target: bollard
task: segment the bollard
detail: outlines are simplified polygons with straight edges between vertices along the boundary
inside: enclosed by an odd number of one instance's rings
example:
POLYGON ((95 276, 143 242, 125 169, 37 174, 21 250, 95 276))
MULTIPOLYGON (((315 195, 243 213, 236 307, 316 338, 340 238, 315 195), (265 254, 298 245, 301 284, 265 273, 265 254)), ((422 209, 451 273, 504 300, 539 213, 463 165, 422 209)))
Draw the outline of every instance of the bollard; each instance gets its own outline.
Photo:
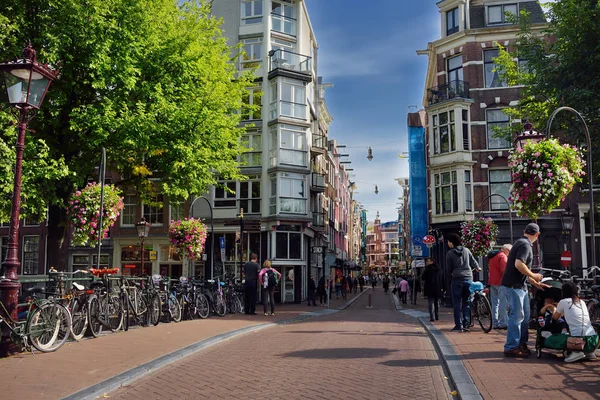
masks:
POLYGON ((368 298, 368 303, 367 308, 372 308, 372 302, 371 293, 369 293, 368 298))

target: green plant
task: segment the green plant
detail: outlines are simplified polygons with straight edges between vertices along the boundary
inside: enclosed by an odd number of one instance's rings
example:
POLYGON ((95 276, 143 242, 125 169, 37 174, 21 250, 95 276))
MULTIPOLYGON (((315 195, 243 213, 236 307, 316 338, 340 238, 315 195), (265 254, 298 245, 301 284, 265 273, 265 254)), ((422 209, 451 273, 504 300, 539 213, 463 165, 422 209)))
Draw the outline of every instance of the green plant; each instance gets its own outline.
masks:
POLYGON ((189 260, 199 260, 204 250, 204 246, 207 236, 207 230, 205 224, 200 220, 192 218, 185 220, 171 221, 168 234, 170 243, 175 247, 177 251, 181 256, 185 255, 189 260))
POLYGON ((473 220, 464 222, 461 225, 461 233, 463 245, 468 248, 474 256, 479 257, 485 256, 494 246, 499 230, 497 226, 491 218, 478 218, 473 220))
POLYGON ((529 142, 521 149, 513 150, 509 157, 509 166, 511 170, 511 200, 518 215, 535 219, 541 214, 550 212, 559 206, 566 196, 581 179, 585 173, 583 169, 585 164, 577 147, 559 143, 557 139, 552 138, 543 140, 537 143, 529 142))

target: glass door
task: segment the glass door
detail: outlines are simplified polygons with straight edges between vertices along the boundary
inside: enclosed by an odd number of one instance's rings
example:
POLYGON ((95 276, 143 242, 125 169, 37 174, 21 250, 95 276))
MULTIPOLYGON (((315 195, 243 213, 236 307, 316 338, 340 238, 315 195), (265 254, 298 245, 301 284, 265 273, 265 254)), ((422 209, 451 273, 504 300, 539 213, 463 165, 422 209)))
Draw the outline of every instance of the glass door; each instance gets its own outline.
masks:
POLYGON ((287 266, 283 268, 281 283, 282 287, 281 287, 283 295, 282 298, 282 303, 289 302, 294 302, 294 266, 287 266))

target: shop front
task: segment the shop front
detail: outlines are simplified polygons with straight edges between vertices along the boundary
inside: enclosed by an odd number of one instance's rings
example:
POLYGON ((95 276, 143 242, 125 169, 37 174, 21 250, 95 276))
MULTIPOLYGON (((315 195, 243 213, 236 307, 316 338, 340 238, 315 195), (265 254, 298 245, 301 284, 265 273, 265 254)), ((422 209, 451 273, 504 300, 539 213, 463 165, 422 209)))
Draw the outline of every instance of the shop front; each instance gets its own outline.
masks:
POLYGON ((114 266, 120 266, 120 270, 123 276, 127 276, 136 277, 157 274, 175 279, 188 273, 183 269, 184 263, 182 259, 171 245, 165 240, 147 240, 144 246, 143 252, 143 266, 142 263, 142 250, 138 242, 129 244, 125 241, 115 244, 114 261, 114 266))

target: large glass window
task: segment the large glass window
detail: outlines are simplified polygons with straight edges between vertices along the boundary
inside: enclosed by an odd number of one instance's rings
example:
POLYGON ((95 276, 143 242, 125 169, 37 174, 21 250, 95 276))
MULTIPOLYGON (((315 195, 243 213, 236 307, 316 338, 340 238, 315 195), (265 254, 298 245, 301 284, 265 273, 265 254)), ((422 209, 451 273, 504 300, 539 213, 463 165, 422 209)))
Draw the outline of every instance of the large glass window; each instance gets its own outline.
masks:
POLYGON ((240 187, 239 192, 239 209, 243 208, 245 213, 251 214, 252 213, 261 213, 261 192, 260 175, 252 175, 248 176, 249 180, 239 183, 240 187))
POLYGON ((306 214, 306 202, 305 181, 305 177, 299 174, 281 173, 279 180, 279 202, 280 200, 279 212, 283 213, 306 214))
POLYGON ((306 119, 306 88, 302 82, 284 78, 271 84, 271 96, 270 119, 275 119, 279 116, 301 119, 306 119))
POLYGON ((485 82, 485 87, 488 88, 506 87, 507 86, 506 82, 501 79, 497 71, 497 67, 494 61, 499 55, 498 49, 492 49, 490 50, 484 50, 484 60, 485 82))
POLYGON ((133 225, 137 222, 136 217, 137 199, 135 195, 130 194, 124 196, 124 206, 123 210, 121 214, 121 226, 128 225, 133 225))
POLYGON ((302 260, 302 238, 301 227, 298 225, 278 225, 275 234, 276 235, 275 258, 280 259, 287 259, 302 260))
POLYGON ((240 160, 248 167, 257 166, 262 166, 262 135, 260 131, 249 131, 242 138, 243 143, 248 151, 240 156, 240 160))
POLYGON ((242 25, 247 25, 261 23, 263 22, 263 4, 262 0, 241 0, 241 17, 242 25))
POLYGON ((164 219, 163 196, 159 195, 154 197, 152 201, 153 204, 143 204, 143 215, 146 221, 155 224, 163 224, 164 219))
POLYGON ((236 207, 236 181, 220 181, 216 187, 215 185, 215 193, 214 208, 227 208, 236 207))
MULTIPOLYGON (((510 177, 510 172, 507 168, 502 170, 489 170, 489 178, 490 194, 497 194, 501 195, 508 200, 510 193, 511 180, 510 177)), ((504 200, 496 196, 492 196, 490 199, 490 204, 491 210, 506 210, 507 206, 504 200)))
POLYGON ((434 179, 435 183, 436 203, 436 214, 454 213, 458 212, 458 199, 457 176, 456 170, 449 172, 445 172, 436 174, 434 179))
POLYGON ((296 36, 296 16, 295 9, 294 5, 276 1, 272 1, 272 6, 271 18, 272 26, 272 30, 284 33, 289 35, 296 36))
POLYGON ((243 103, 253 106, 257 106, 257 108, 242 108, 242 120, 258 120, 262 119, 262 93, 259 88, 249 88, 247 93, 245 93, 243 99, 243 103))
POLYGON ((244 39, 243 43, 245 54, 242 61, 242 69, 252 69, 260 66, 262 61, 263 47, 263 38, 250 38, 248 39, 244 39))
POLYGON ((270 162, 270 166, 274 167, 279 164, 286 165, 290 165, 303 167, 307 166, 307 154, 306 129, 302 127, 286 124, 273 125, 270 130, 271 137, 270 162))
POLYGON ((456 150, 455 118, 455 114, 453 110, 444 112, 433 116, 434 153, 436 154, 445 153, 456 150))
POLYGON ((504 24, 509 23, 506 13, 509 13, 514 15, 518 15, 518 4, 502 4, 500 5, 492 5, 488 6, 487 11, 488 23, 489 25, 496 24, 504 24))
POLYGON ((38 273, 39 261, 39 236, 23 236, 23 250, 22 265, 23 275, 34 275, 38 273))
MULTIPOLYGON (((448 78, 448 82, 451 86, 451 90, 452 88, 453 82, 459 81, 463 81, 463 59, 461 55, 448 59, 447 64, 448 78)), ((454 84, 457 85, 457 83, 454 84)))
POLYGON ((505 129, 509 126, 510 122, 510 118, 500 109, 494 110, 486 110, 487 133, 488 143, 488 149, 510 148, 511 146, 510 142, 507 139, 495 137, 496 130, 501 129, 505 129))
POLYGON ((447 36, 448 36, 459 31, 459 11, 458 7, 456 7, 446 13, 447 36))

